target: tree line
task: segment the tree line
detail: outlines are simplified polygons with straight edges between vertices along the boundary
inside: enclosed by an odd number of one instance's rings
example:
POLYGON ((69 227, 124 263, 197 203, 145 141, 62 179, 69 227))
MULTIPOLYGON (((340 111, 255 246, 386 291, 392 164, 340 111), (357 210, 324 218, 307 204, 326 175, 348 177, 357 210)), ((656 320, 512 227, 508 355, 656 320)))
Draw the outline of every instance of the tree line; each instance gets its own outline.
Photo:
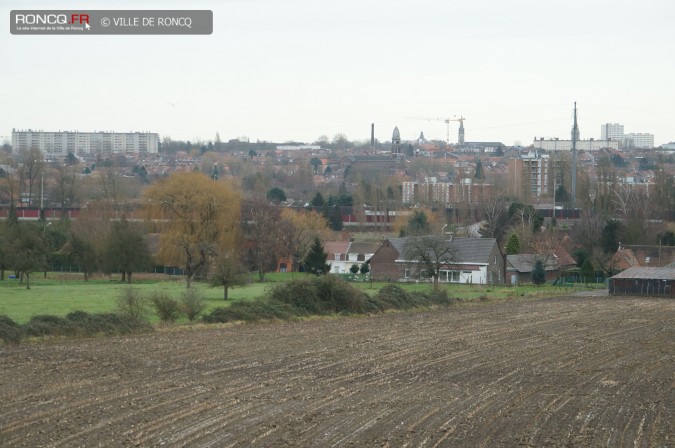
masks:
MULTIPOLYGON (((254 271, 263 282, 267 273, 277 270, 279 260, 283 259, 288 271, 302 269, 307 259, 310 266, 316 257, 316 245, 329 236, 326 216, 312 209, 294 210, 277 207, 266 197, 243 197, 235 185, 213 179, 199 172, 175 173, 159 180, 146 189, 142 199, 145 204, 146 219, 131 221, 126 218, 124 205, 115 193, 115 185, 107 185, 108 193, 81 210, 78 220, 61 219, 57 220, 19 221, 14 213, 0 224, 0 275, 4 279, 5 271, 10 271, 30 289, 30 274, 61 266, 77 266, 84 274, 85 281, 93 272, 120 273, 122 281, 131 282, 133 273, 148 271, 154 265, 178 266, 185 276, 188 289, 195 279, 207 279, 223 288, 226 299, 228 288, 246 281, 254 271)), ((328 272, 322 265, 307 267, 313 272, 328 272)))

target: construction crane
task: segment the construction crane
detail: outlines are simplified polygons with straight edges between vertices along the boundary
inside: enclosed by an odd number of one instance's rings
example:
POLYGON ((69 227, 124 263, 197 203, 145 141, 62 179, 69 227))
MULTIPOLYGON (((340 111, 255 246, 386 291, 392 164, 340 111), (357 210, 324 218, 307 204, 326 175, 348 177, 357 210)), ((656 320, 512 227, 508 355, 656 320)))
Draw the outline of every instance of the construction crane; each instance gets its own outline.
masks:
POLYGON ((407 117, 407 118, 419 120, 432 121, 441 121, 446 124, 446 144, 450 144, 450 122, 455 122, 455 121, 460 123, 458 134, 458 141, 459 145, 464 144, 464 128, 463 123, 466 118, 462 116, 458 118, 449 118, 427 117, 407 117))

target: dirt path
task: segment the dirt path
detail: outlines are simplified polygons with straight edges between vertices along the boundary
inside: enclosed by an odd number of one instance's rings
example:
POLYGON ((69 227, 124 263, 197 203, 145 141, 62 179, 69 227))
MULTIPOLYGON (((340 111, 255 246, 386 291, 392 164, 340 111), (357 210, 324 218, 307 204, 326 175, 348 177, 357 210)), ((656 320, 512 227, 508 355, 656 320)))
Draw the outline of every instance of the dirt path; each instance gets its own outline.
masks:
POLYGON ((417 313, 291 323, 277 323, 159 333, 143 336, 59 342, 0 348, 0 447, 89 447, 168 446, 222 447, 231 446, 380 446, 405 447, 476 446, 488 447, 597 446, 675 447, 675 300, 657 299, 570 297, 538 301, 490 304, 417 313))

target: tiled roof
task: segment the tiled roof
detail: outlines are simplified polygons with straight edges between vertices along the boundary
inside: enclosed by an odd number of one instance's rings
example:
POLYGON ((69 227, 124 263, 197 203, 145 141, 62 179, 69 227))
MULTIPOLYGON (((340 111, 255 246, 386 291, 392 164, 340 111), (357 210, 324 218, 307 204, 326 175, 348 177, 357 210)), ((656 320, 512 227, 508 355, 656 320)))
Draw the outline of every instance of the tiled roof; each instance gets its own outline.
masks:
MULTIPOLYGON (((454 252, 455 261, 460 262, 468 262, 486 264, 490 262, 489 257, 497 241, 493 238, 474 238, 454 237, 451 241, 451 247, 454 252)), ((403 254, 406 242, 413 236, 403 238, 393 238, 389 240, 392 245, 400 254, 403 254)))
POLYGON ((381 245, 381 242, 353 242, 349 248, 347 253, 354 254, 374 254, 381 245))
POLYGON ((335 254, 346 254, 349 248, 350 242, 348 241, 328 241, 324 243, 324 250, 329 256, 335 254))

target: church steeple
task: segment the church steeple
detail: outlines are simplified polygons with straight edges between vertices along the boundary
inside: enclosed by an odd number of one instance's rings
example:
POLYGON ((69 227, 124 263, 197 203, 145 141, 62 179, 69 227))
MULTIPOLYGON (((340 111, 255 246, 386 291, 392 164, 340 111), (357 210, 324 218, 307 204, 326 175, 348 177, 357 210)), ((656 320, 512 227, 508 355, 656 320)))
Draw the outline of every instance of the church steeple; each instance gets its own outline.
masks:
POLYGON ((392 137, 392 153, 395 154, 400 154, 400 147, 401 141, 400 132, 397 126, 394 129, 392 137))

